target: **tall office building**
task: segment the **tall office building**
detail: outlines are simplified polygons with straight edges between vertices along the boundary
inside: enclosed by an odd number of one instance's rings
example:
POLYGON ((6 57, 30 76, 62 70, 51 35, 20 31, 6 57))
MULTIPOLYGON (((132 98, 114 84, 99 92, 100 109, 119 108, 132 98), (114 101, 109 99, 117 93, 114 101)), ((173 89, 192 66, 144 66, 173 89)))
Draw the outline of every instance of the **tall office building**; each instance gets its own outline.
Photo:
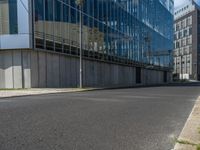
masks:
POLYGON ((133 86, 139 84, 157 84, 170 82, 171 77, 173 39, 173 0, 85 0, 83 4, 83 9, 80 11, 74 0, 0 0, 0 88, 59 87, 75 87, 79 85, 79 80, 80 30, 80 13, 82 17, 82 29, 83 85, 86 86, 133 86))
POLYGON ((175 46, 174 53, 174 74, 176 78, 181 79, 200 80, 200 38, 199 40, 200 34, 200 8, 193 0, 189 0, 189 1, 180 7, 175 10, 175 19, 174 28, 175 32, 174 37, 174 48, 175 46))

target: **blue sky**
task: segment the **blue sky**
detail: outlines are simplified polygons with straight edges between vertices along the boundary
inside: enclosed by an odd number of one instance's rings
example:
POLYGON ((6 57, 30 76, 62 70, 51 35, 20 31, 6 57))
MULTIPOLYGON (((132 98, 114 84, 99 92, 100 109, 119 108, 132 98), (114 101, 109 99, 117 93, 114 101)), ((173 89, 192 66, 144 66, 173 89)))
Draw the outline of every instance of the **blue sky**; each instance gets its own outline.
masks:
MULTIPOLYGON (((179 5, 183 4, 187 1, 189 0, 176 0, 174 1, 175 3, 175 7, 179 6, 179 5)), ((200 4, 200 0, 196 0, 198 4, 200 4)))

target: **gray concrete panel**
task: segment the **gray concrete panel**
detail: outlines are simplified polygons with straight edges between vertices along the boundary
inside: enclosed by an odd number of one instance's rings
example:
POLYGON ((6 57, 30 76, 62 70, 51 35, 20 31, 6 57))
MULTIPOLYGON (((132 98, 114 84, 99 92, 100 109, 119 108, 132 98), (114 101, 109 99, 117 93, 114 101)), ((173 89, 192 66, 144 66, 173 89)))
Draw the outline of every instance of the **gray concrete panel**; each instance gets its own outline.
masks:
MULTIPOLYGON (((15 51, 5 51, 0 53, 0 81, 2 81, 0 84, 0 88, 21 88, 22 83, 22 79, 24 79, 24 85, 26 88, 33 87, 39 87, 41 88, 50 87, 54 88, 59 87, 79 87, 79 58, 72 57, 58 54, 38 51, 23 50, 22 56, 20 50, 15 51)), ((122 65, 112 64, 103 62, 88 60, 83 60, 83 85, 86 87, 109 87, 134 86, 136 83, 136 71, 135 67, 131 67, 122 65)), ((158 84, 163 83, 163 79, 164 75, 163 71, 158 71, 152 70, 142 69, 141 79, 143 85, 158 84)), ((168 80, 171 80, 170 74, 168 72, 168 80)))
POLYGON ((60 87, 59 82, 60 84, 60 74, 59 76, 60 70, 59 55, 53 55, 52 58, 52 67, 53 79, 50 81, 53 82, 53 86, 51 87, 56 87, 56 88, 60 87))
POLYGON ((97 82, 98 84, 98 77, 97 79, 98 73, 98 68, 97 67, 98 63, 95 61, 93 61, 94 72, 93 85, 91 86, 95 86, 94 87, 98 85, 97 82))
POLYGON ((84 59, 82 63, 83 63, 83 85, 85 88, 86 84, 86 61, 84 59))
POLYGON ((117 65, 113 65, 113 78, 114 82, 113 80, 113 86, 119 85, 118 84, 118 66, 117 65))
POLYGON ((23 75, 24 88, 31 88, 31 53, 28 51, 22 51, 22 55, 23 59, 22 57, 23 61, 22 59, 23 64, 22 69, 23 67, 23 72, 21 73, 23 73, 22 77, 23 75))
POLYGON ((22 76, 22 51, 13 51, 12 56, 13 54, 12 58, 13 56, 13 76, 14 88, 21 88, 23 87, 22 83, 23 85, 22 76))
POLYGON ((110 85, 113 86, 114 86, 114 65, 112 63, 110 66, 110 85))
POLYGON ((4 66, 4 53, 0 51, 0 88, 5 88, 5 79, 4 66))
POLYGON ((131 67, 131 75, 132 79, 131 83, 132 85, 130 86, 134 86, 136 84, 135 80, 136 81, 135 77, 136 79, 135 72, 135 67, 131 67))
POLYGON ((63 88, 67 86, 67 80, 66 75, 67 77, 66 73, 67 73, 66 69, 65 56, 60 55, 59 62, 59 67, 60 65, 59 69, 60 67, 59 72, 59 78, 60 76, 59 81, 60 87, 63 88))
POLYGON ((39 74, 38 78, 39 80, 39 87, 44 88, 48 87, 47 86, 47 66, 46 53, 42 52, 38 52, 38 70, 39 74))
POLYGON ((50 88, 54 88, 59 87, 59 57, 58 55, 50 54, 52 53, 47 53, 47 87, 50 88))
POLYGON ((105 63, 100 63, 101 67, 100 70, 101 74, 102 84, 103 87, 106 86, 106 82, 105 78, 107 74, 106 70, 105 63))
POLYGON ((71 62, 70 57, 65 57, 65 61, 66 71, 66 78, 67 82, 66 87, 71 87, 71 75, 70 77, 71 72, 70 71, 71 69, 70 60, 71 62))
POLYGON ((101 87, 102 85, 102 81, 101 70, 101 66, 100 62, 96 62, 97 74, 97 83, 95 83, 101 87))
POLYGON ((38 53, 39 52, 33 51, 31 53, 31 86, 32 88, 36 88, 39 87, 39 72, 38 74, 39 69, 38 62, 39 64, 38 58, 39 60, 38 53))
POLYGON ((92 75, 90 73, 90 64, 87 59, 85 62, 86 71, 85 69, 86 73, 85 79, 86 81, 86 85, 87 87, 90 86, 90 79, 92 75))
POLYGON ((109 82, 109 64, 104 63, 105 74, 104 77, 104 85, 106 86, 110 85, 109 82))
POLYGON ((70 60, 70 67, 71 65, 70 70, 70 85, 73 87, 77 87, 77 79, 76 81, 77 77, 77 69, 76 71, 77 62, 75 62, 79 60, 78 59, 72 58, 70 60))
POLYGON ((47 53, 46 55, 47 61, 46 59, 47 69, 47 88, 49 88, 53 87, 53 81, 54 83, 53 78, 54 80, 53 73, 53 58, 52 60, 53 55, 51 53, 47 53))
POLYGON ((95 69, 94 71, 95 64, 94 66, 94 62, 93 60, 91 64, 89 60, 88 63, 90 63, 90 86, 93 86, 95 81, 95 71, 94 73, 95 69))
POLYGON ((13 67, 12 52, 14 51, 5 51, 4 54, 4 64, 5 80, 5 88, 14 88, 13 79, 13 67))
MULTIPOLYGON (((76 87, 79 87, 80 85, 79 85, 80 83, 79 82, 80 81, 80 62, 78 58, 78 61, 77 60, 74 61, 76 62, 76 87)), ((82 64, 82 65, 84 65, 82 64)), ((82 67, 83 67, 83 66, 82 67)), ((83 73, 83 72, 82 72, 83 73)))

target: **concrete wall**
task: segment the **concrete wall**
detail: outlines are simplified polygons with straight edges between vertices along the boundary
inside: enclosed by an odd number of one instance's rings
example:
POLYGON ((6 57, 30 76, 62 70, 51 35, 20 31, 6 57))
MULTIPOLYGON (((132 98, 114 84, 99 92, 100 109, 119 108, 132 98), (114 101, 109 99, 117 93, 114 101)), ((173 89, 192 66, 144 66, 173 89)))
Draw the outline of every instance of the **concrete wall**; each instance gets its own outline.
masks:
MULTIPOLYGON (((79 59, 75 57, 72 57, 64 55, 46 52, 29 50, 6 50, 4 51, 0 51, 0 88, 57 88, 74 87, 78 87, 79 83, 79 59)), ((119 87, 136 86, 136 68, 134 67, 120 65, 116 64, 112 64, 98 61, 84 60, 83 63, 83 85, 86 87, 119 87)), ((160 84, 164 83, 164 73, 165 72, 161 71, 142 69, 142 73, 141 75, 142 81, 141 85, 145 85, 160 84)), ((171 75, 172 74, 168 73, 168 81, 171 81, 171 75)))
POLYGON ((7 51, 0 51, 0 88, 29 88, 31 87, 31 83, 30 79, 31 75, 30 57, 31 55, 30 51, 23 51, 19 50, 15 51, 9 50, 5 50, 7 51))

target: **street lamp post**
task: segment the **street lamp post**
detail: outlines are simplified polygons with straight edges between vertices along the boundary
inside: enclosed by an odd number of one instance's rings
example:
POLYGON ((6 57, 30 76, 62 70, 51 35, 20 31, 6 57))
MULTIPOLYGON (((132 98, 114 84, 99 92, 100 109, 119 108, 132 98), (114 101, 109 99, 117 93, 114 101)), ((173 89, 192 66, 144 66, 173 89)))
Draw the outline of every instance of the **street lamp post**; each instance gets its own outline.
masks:
POLYGON ((80 66, 80 68, 79 72, 80 70, 79 75, 79 87, 82 88, 83 88, 83 77, 82 62, 82 9, 84 2, 84 0, 75 0, 76 5, 79 7, 79 18, 80 16, 79 21, 79 33, 80 47, 80 53, 79 51, 80 55, 80 61, 79 59, 80 64, 79 64, 80 66))
POLYGON ((183 59, 183 55, 181 53, 181 80, 183 80, 183 64, 182 63, 183 59))

